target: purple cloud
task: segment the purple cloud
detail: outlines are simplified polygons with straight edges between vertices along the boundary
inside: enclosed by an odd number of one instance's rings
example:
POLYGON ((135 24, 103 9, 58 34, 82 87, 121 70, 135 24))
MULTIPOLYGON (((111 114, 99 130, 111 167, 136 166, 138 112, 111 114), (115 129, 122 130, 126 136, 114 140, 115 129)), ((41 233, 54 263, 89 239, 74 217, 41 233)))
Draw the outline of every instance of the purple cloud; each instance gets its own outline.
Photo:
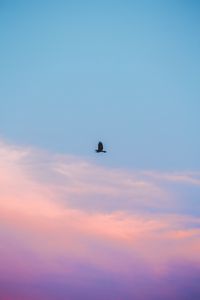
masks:
POLYGON ((1 142, 0 155, 0 299, 4 300, 77 299, 120 299, 162 300, 169 299, 198 299, 200 295, 199 281, 200 277, 200 225, 198 200, 200 195, 199 172, 175 172, 171 173, 143 171, 118 170, 99 166, 83 159, 65 155, 49 154, 37 149, 17 147, 1 142), (193 196, 193 210, 188 209, 191 204, 190 194, 193 196))

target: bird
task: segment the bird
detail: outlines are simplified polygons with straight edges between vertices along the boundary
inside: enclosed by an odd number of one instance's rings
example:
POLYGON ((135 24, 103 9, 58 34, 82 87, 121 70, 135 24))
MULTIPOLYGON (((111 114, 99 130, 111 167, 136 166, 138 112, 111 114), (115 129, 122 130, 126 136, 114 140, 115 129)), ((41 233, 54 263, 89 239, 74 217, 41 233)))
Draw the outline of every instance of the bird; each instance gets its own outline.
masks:
POLYGON ((94 150, 98 153, 102 152, 105 153, 108 151, 103 150, 103 144, 100 140, 98 144, 98 149, 96 149, 94 150))

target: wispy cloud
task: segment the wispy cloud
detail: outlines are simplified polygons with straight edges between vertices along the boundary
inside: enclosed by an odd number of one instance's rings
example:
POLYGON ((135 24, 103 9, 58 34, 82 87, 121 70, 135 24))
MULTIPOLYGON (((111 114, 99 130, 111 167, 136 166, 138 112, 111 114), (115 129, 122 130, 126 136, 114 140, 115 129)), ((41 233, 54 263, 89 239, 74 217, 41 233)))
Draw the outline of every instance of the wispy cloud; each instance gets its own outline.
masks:
POLYGON ((0 260, 0 288, 3 299, 84 299, 134 299, 182 299, 183 293, 200 294, 200 290, 196 283, 200 275, 200 235, 199 202, 200 190, 198 182, 199 172, 181 172, 169 173, 150 171, 132 171, 102 167, 84 159, 65 155, 52 154, 37 149, 13 146, 1 141, 0 148, 0 260), (189 195, 185 197, 185 189, 195 190, 194 214, 187 209, 191 203, 189 195), (172 288, 169 283, 169 278, 176 278, 172 288))

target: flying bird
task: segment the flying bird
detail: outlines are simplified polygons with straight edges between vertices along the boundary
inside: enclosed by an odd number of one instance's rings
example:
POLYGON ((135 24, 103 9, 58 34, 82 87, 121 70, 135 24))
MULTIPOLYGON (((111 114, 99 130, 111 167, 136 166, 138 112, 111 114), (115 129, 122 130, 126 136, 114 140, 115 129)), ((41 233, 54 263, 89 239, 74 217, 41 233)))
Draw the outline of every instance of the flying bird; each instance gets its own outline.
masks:
POLYGON ((103 149, 103 143, 100 141, 98 144, 98 149, 94 150, 98 153, 102 152, 105 153, 107 152, 104 150, 103 149))

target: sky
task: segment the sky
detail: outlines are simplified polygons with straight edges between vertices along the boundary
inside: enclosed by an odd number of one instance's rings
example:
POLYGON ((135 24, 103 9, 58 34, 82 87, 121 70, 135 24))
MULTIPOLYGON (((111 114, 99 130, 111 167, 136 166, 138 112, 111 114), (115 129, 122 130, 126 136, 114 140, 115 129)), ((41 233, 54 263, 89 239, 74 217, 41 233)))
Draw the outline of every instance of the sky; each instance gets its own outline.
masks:
POLYGON ((199 113, 200 108, 199 99, 200 89, 199 85, 200 69, 199 51, 200 41, 199 29, 200 25, 199 13, 200 9, 198 1, 115 1, 16 1, 0 1, 0 28, 1 32, 0 65, 0 94, 1 100, 0 135, 17 143, 36 145, 59 152, 90 156, 95 143, 102 138, 113 155, 108 162, 111 166, 132 167, 140 169, 166 169, 171 170, 200 169, 199 154, 199 132, 200 128, 199 113))
POLYGON ((200 3, 194 0, 144 1, 89 1, 48 1, 0 0, 0 210, 0 300, 7 300, 101 300, 166 300, 198 300, 200 296, 200 161, 199 157, 200 105, 199 99, 200 93, 200 3), (104 142, 107 154, 96 154, 94 150, 99 140, 104 142))

